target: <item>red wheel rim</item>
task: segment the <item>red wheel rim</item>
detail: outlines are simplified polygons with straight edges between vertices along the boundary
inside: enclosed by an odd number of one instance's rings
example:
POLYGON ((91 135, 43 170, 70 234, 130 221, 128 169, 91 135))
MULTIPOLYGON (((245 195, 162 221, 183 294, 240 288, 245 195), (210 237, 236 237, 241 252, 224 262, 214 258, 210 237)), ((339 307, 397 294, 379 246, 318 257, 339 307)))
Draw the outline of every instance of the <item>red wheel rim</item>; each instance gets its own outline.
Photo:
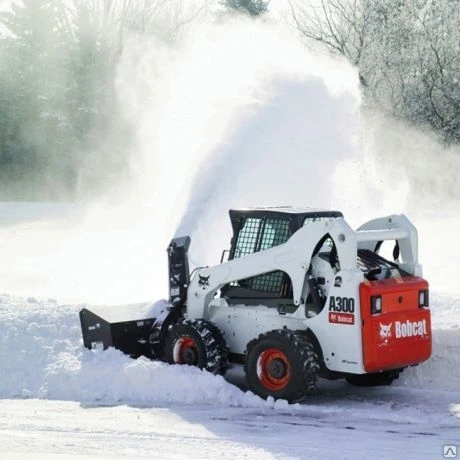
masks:
POLYGON ((173 358, 175 363, 181 364, 185 364, 196 365, 197 363, 198 352, 195 340, 189 336, 185 336, 180 338, 175 342, 173 352, 173 358))
POLYGON ((289 382, 291 375, 291 370, 290 365, 285 353, 275 348, 269 348, 261 353, 257 361, 257 372, 259 379, 263 386, 269 389, 269 390, 278 391, 284 388, 289 382))

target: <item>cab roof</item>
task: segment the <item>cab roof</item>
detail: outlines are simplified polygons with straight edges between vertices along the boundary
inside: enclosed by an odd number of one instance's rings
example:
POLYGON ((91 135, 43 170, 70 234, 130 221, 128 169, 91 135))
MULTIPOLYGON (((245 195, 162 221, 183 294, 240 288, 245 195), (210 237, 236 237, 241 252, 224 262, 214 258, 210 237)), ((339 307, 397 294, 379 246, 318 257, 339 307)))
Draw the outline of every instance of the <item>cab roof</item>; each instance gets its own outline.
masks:
POLYGON ((279 206, 277 207, 255 207, 235 209, 231 209, 229 212, 232 225, 235 233, 238 231, 242 223, 245 219, 250 217, 257 218, 263 218, 268 217, 289 219, 291 222, 291 227, 293 231, 295 231, 302 226, 307 218, 313 219, 324 218, 338 218, 343 217, 342 213, 338 211, 315 208, 303 207, 279 206))
POLYGON ((253 207, 234 209, 230 209, 230 215, 270 215, 274 214, 283 215, 300 215, 304 217, 343 217, 342 213, 338 211, 307 207, 278 206, 271 206, 269 207, 253 207))

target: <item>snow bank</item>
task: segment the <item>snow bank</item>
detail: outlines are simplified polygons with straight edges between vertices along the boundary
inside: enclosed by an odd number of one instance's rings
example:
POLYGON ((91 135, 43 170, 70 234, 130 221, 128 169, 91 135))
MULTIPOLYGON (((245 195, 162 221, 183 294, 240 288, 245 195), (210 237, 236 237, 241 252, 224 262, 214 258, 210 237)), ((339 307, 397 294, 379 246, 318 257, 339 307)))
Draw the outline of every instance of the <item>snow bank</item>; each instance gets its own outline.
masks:
POLYGON ((433 336, 433 350, 431 358, 426 362, 421 365, 405 370, 398 382, 401 385, 434 389, 454 390, 458 391, 460 387, 460 299, 443 296, 432 296, 431 301, 433 336))
POLYGON ((221 406, 263 407, 265 402, 249 393, 244 393, 228 383, 223 378, 195 368, 186 366, 170 366, 164 363, 151 361, 143 357, 136 360, 131 359, 117 350, 111 350, 95 352, 85 350, 75 355, 68 352, 61 352, 49 363, 45 370, 43 383, 39 396, 63 400, 77 400, 85 402, 96 402, 111 404, 119 402, 139 404, 209 404, 221 406))
POLYGON ((104 351, 90 351, 83 348, 78 313, 82 306, 59 305, 53 300, 22 299, 1 295, 0 300, 0 329, 2 333, 0 341, 0 398, 25 397, 80 401, 85 403, 112 404, 119 402, 137 404, 209 404, 222 406, 273 407, 273 402, 266 402, 252 394, 243 392, 223 379, 193 367, 181 366, 172 366, 142 358, 134 360, 114 349, 104 351))
POLYGON ((406 386, 427 388, 432 389, 440 389, 456 391, 460 390, 460 327, 447 329, 435 329, 433 336, 433 350, 432 357, 425 363, 419 366, 406 370, 401 379, 401 384, 406 386))
MULTIPOLYGON (((137 405, 206 404, 221 406, 265 408, 285 408, 283 402, 264 401, 249 392, 245 393, 222 378, 188 366, 172 366, 142 358, 134 360, 114 349, 103 351, 90 351, 83 348, 78 313, 82 305, 59 305, 53 300, 24 299, 0 294, 0 364, 2 371, 0 375, 0 398, 24 397, 79 401, 88 404, 108 404, 125 403, 137 405)), ((434 349, 432 358, 425 364, 406 370, 397 385, 435 389, 456 390, 460 387, 460 300, 438 297, 433 298, 434 349)))

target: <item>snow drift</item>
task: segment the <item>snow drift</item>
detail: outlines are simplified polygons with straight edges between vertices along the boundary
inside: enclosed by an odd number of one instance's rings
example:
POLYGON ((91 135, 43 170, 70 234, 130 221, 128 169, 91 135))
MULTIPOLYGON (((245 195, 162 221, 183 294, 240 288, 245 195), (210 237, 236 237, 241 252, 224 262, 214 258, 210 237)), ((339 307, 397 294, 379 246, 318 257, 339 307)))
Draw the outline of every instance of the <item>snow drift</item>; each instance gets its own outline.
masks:
POLYGON ((0 299, 0 329, 2 333, 0 352, 1 373, 0 378, 0 398, 23 397, 81 401, 85 403, 102 404, 128 403, 137 404, 206 404, 232 406, 263 407, 270 404, 249 393, 244 393, 220 377, 192 367, 174 366, 141 358, 134 360, 114 349, 103 351, 90 351, 83 348, 78 313, 81 306, 59 305, 54 300, 21 299, 2 295, 0 299))
MULTIPOLYGON (((267 402, 226 382, 224 378, 189 366, 173 366, 141 358, 134 360, 114 349, 103 351, 90 351, 83 348, 78 317, 79 305, 60 305, 51 300, 24 299, 2 295, 0 299, 0 329, 2 333, 0 351, 0 362, 2 366, 0 377, 0 398, 40 398, 79 401, 88 404, 110 404, 127 403, 139 405, 200 404, 262 408, 273 407, 273 402, 267 402)), ((444 326, 434 329, 434 350, 432 359, 416 368, 407 370, 398 384, 422 388, 457 390, 460 384, 460 328, 444 326)), ((451 299, 449 305, 445 298, 434 298, 434 307, 449 306, 444 310, 434 311, 434 324, 443 325, 443 314, 460 317, 460 302, 451 299)), ((276 402, 277 407, 284 407, 284 402, 276 402)), ((318 393, 322 392, 320 383, 318 393)))
POLYGON ((430 304, 432 315, 433 339, 433 350, 431 358, 425 363, 419 366, 408 369, 403 373, 399 382, 407 386, 458 391, 460 387, 460 300, 452 297, 431 295, 430 304))

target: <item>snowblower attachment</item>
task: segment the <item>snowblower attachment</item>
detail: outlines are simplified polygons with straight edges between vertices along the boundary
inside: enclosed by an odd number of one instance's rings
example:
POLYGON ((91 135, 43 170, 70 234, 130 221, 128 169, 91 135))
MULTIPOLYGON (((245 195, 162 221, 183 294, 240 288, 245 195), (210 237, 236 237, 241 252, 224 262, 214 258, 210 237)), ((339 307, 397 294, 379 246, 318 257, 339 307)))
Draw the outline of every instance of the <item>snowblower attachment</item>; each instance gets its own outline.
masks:
POLYGON ((149 358, 160 358, 162 353, 161 345, 169 327, 181 315, 186 298, 189 275, 189 270, 187 253, 191 239, 187 236, 173 239, 167 249, 169 265, 169 274, 170 296, 169 303, 163 302, 158 302, 153 305, 142 304, 105 307, 95 307, 91 310, 85 308, 80 311, 80 319, 84 345, 87 349, 105 349, 113 347, 133 357, 145 356, 149 358))
POLYGON ((190 278, 189 271, 188 257, 187 253, 191 240, 189 236, 175 238, 173 239, 167 249, 169 266, 170 303, 173 305, 177 305, 179 303, 184 304, 187 294, 188 283, 190 278))
POLYGON ((85 308, 80 311, 80 319, 83 337, 84 346, 89 349, 106 349, 109 347, 114 347, 125 353, 134 357, 144 356, 151 357, 151 353, 149 343, 149 338, 154 320, 153 318, 145 318, 141 309, 145 309, 145 305, 134 305, 132 306, 110 307, 97 307, 92 311, 85 308))

